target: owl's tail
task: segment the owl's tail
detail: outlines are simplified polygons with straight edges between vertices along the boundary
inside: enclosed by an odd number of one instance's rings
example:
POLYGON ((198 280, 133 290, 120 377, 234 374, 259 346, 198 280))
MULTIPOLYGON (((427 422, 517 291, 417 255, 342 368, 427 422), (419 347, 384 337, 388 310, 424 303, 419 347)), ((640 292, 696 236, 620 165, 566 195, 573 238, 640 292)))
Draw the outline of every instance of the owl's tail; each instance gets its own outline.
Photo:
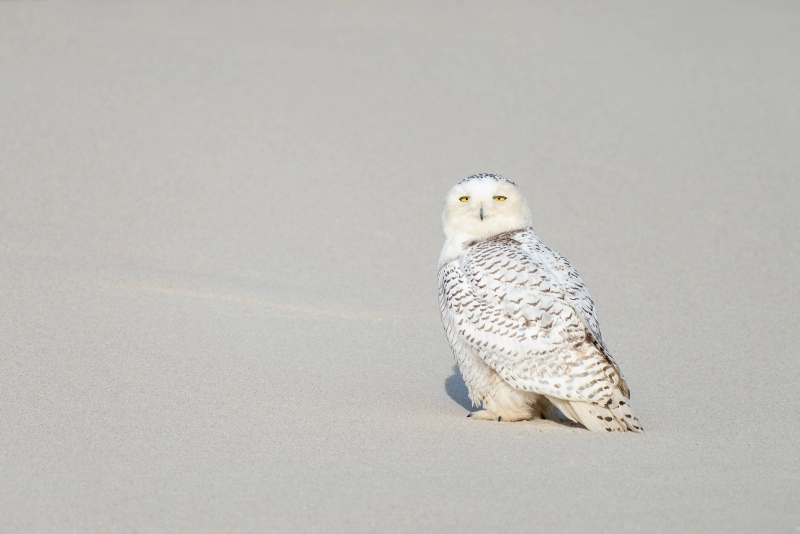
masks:
POLYGON ((570 401, 549 397, 548 398, 566 417, 584 426, 591 431, 617 431, 621 432, 630 431, 639 433, 644 431, 638 420, 631 410, 628 399, 619 389, 615 389, 611 399, 604 405, 578 401, 570 401))

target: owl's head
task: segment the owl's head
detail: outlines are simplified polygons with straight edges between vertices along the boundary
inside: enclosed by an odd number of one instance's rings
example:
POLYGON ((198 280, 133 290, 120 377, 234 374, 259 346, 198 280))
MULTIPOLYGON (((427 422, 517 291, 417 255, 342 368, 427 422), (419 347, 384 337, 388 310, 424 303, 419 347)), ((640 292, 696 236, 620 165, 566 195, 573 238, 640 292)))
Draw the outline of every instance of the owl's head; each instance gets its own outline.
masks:
POLYGON ((531 214, 525 199, 515 183, 499 175, 493 174, 477 174, 459 181, 449 192, 445 200, 442 217, 444 229, 448 242, 457 241, 463 243, 474 241, 481 241, 504 232, 526 228, 532 225, 531 214))

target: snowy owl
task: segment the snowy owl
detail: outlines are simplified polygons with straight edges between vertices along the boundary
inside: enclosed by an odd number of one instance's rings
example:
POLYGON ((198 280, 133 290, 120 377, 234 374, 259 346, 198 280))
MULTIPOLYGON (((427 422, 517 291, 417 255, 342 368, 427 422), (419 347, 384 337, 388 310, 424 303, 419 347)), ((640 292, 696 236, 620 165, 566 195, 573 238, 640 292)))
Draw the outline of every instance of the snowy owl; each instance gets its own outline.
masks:
POLYGON ((533 230, 529 207, 515 183, 496 174, 477 174, 462 180, 451 189, 446 198, 442 218, 446 239, 439 262, 438 277, 440 309, 444 328, 474 406, 482 405, 482 409, 469 414, 472 418, 499 421, 520 421, 543 416, 553 405, 570 419, 594 431, 643 431, 629 404, 629 388, 603 340, 590 296, 578 274, 566 259, 542 243, 533 230))

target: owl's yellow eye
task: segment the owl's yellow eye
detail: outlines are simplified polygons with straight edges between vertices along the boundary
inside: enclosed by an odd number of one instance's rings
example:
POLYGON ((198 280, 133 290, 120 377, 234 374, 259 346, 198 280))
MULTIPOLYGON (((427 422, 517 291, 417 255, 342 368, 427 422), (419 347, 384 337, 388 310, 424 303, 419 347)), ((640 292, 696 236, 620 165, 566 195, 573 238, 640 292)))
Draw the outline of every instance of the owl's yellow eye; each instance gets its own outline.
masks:
POLYGON ((504 196, 499 195, 492 198, 497 201, 501 201, 501 202, 506 200, 506 197, 504 196))
POLYGON ((467 202, 469 199, 469 197, 467 196, 463 196, 459 198, 460 202, 467 202))

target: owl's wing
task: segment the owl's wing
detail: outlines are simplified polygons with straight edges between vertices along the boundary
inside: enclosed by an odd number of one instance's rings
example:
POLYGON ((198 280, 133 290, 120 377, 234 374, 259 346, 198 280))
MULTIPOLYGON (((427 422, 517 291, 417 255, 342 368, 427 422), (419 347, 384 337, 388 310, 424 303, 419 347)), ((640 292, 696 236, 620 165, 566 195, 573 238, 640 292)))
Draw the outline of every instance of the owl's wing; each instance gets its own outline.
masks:
POLYGON ((453 341, 470 349, 514 387, 563 399, 599 403, 610 397, 613 390, 619 388, 627 397, 627 388, 619 370, 608 355, 600 333, 592 302, 581 280, 566 260, 542 244, 531 229, 507 233, 474 245, 442 271, 442 306, 447 307, 453 341))
POLYGON ((554 250, 548 247, 537 238, 531 229, 521 236, 520 240, 524 247, 528 249, 529 254, 532 259, 541 263, 549 272, 556 284, 563 288, 564 298, 580 319, 594 342, 614 368, 622 380, 622 388, 628 396, 627 386, 620 370, 603 339, 593 302, 587 289, 577 272, 567 259, 554 250))

